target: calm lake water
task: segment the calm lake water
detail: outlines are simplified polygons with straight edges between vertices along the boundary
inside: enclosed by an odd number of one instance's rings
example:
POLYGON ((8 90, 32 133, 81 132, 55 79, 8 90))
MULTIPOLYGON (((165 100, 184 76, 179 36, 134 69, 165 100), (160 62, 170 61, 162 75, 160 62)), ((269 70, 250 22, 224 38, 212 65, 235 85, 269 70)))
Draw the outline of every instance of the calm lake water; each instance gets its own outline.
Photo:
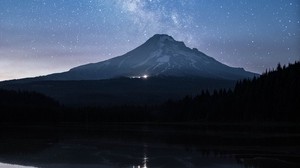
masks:
POLYGON ((289 135, 283 134, 283 132, 266 134, 271 130, 255 131, 255 135, 250 130, 246 133, 239 129, 234 129, 226 128, 224 133, 220 128, 210 129, 192 126, 179 126, 175 125, 169 126, 121 125, 111 125, 92 128, 73 127, 72 129, 60 128, 55 129, 49 128, 35 128, 31 127, 23 128, 14 128, 6 129, 7 136, 2 136, 0 142, 0 168, 4 167, 11 168, 35 167, 44 168, 62 168, 66 167, 91 168, 168 168, 247 168, 251 167, 256 168, 282 168, 287 167, 289 168, 300 167, 300 148, 297 134, 289 135))

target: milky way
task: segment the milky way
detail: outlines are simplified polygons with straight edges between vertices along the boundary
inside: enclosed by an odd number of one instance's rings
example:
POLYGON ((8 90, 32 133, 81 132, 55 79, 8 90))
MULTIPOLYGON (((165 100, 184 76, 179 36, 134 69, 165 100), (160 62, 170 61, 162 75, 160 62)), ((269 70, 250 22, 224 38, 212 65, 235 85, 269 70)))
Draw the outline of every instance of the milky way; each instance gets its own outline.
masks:
POLYGON ((97 62, 123 54, 137 47, 155 34, 169 34, 177 40, 184 41, 188 47, 196 48, 221 62, 234 67, 242 67, 247 70, 260 73, 273 68, 279 63, 285 64, 300 60, 300 2, 295 0, 180 0, 67 0, 1 0, 0 11, 0 80, 42 75, 56 72, 65 71, 75 66, 92 62, 97 62))

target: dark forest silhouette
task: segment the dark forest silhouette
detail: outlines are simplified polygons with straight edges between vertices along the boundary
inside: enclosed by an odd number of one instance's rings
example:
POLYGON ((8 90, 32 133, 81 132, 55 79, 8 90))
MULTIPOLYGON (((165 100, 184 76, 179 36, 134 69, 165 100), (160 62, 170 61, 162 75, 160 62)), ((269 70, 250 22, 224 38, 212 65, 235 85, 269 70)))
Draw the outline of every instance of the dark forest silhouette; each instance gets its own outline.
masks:
POLYGON ((86 123, 117 122, 258 122, 262 121, 273 122, 300 122, 300 116, 299 112, 300 106, 300 62, 283 67, 279 64, 276 70, 266 72, 257 78, 251 79, 247 79, 237 82, 233 90, 221 90, 211 93, 208 91, 202 91, 202 93, 195 97, 187 96, 181 100, 177 101, 170 100, 160 105, 151 105, 137 106, 131 105, 125 106, 97 107, 91 107, 77 108, 65 107, 54 100, 41 94, 33 92, 0 90, 0 123, 26 123, 30 124, 39 123, 52 123, 52 124, 69 122, 86 123))
POLYGON ((22 91, 18 91, 6 90, 0 89, 0 122, 43 122, 53 121, 56 120, 57 114, 59 111, 60 107, 59 103, 52 99, 46 96, 39 93, 34 92, 22 91))

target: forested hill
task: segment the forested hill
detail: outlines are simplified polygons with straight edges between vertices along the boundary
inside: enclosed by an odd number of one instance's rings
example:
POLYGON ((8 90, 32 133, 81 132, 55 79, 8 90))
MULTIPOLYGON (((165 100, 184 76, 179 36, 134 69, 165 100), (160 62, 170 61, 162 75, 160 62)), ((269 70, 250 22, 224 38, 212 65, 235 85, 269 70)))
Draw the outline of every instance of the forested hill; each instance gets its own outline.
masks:
POLYGON ((300 120, 300 62, 296 62, 295 64, 291 64, 287 67, 278 65, 278 69, 265 73, 258 78, 250 79, 246 79, 237 83, 233 90, 219 90, 212 93, 208 91, 202 91, 202 93, 195 97, 187 96, 181 100, 177 101, 169 101, 163 104, 156 106, 123 106, 107 108, 88 108, 77 111, 80 114, 86 116, 90 122, 106 121, 147 122, 227 122, 271 122, 276 123, 281 122, 285 122, 289 123, 293 122, 298 123, 300 120))
POLYGON ((4 123, 7 122, 42 122, 53 121, 57 119, 59 108, 61 108, 58 102, 44 95, 35 92, 19 91, 6 90, 0 89, 0 122, 4 123))
POLYGON ((245 80, 236 84, 234 91, 234 98, 237 103, 237 110, 243 110, 245 114, 243 114, 243 120, 251 120, 256 118, 264 120, 295 120, 299 121, 300 113, 299 114, 300 104, 300 62, 290 65, 287 67, 283 66, 282 68, 279 63, 276 71, 267 72, 257 79, 249 80, 245 80))
POLYGON ((266 73, 257 78, 251 79, 246 79, 237 83, 233 90, 221 90, 210 93, 204 90, 200 95, 193 97, 187 96, 181 100, 177 101, 169 101, 160 105, 136 106, 132 105, 126 106, 98 107, 90 107, 77 109, 75 108, 66 108, 61 106, 53 100, 40 94, 32 92, 24 92, 0 90, 0 122, 4 122, 51 123, 63 122, 94 123, 100 124, 102 122, 227 122, 280 122, 293 122, 298 123, 300 120, 300 62, 296 62, 295 64, 291 64, 287 67, 278 65, 277 69, 266 73))
POLYGON ((287 67, 279 64, 276 70, 265 73, 258 78, 251 79, 246 79, 237 83, 233 91, 229 90, 229 91, 224 90, 216 91, 212 94, 204 92, 200 95, 193 98, 188 97, 178 102, 169 102, 164 105, 167 111, 177 111, 179 115, 177 119, 182 118, 182 120, 192 120, 201 121, 205 120, 212 121, 240 121, 244 122, 253 121, 268 121, 272 122, 283 121, 300 121, 300 62, 296 62, 295 64, 291 64, 287 67))

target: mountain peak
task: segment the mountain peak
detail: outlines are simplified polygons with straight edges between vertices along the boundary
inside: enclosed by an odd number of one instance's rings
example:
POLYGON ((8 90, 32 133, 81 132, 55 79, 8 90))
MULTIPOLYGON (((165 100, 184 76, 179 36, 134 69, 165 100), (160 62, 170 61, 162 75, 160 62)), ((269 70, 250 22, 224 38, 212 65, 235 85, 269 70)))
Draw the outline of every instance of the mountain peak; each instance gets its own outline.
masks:
POLYGON ((166 34, 155 34, 155 35, 151 37, 148 41, 148 42, 159 43, 159 42, 162 43, 167 42, 165 41, 172 42, 176 42, 176 41, 173 37, 166 34))
POLYGON ((154 38, 155 39, 166 39, 171 41, 175 41, 173 37, 169 35, 165 34, 157 34, 153 35, 150 39, 154 38))
POLYGON ((147 47, 151 46, 155 46, 159 48, 163 48, 167 46, 169 47, 167 48, 172 48, 177 47, 186 48, 186 44, 185 46, 184 42, 175 40, 172 36, 165 34, 156 34, 153 36, 144 43, 145 46, 147 47))

